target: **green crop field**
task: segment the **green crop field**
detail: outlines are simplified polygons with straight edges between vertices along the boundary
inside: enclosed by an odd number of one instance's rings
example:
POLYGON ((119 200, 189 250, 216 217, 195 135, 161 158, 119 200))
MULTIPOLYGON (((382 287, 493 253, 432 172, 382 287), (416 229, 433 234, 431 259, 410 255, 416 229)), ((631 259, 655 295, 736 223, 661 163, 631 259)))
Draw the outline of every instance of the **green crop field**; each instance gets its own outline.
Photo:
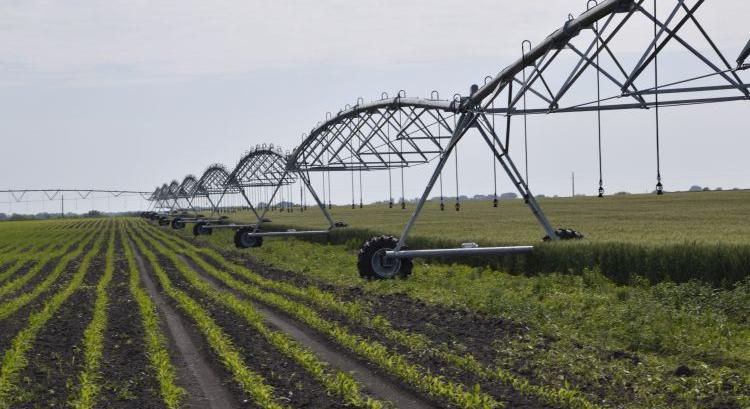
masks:
MULTIPOLYGON (((628 271, 636 263, 623 256, 639 249, 709 248, 742 251, 747 192, 715 192, 677 195, 543 200, 552 217, 589 234, 587 239, 573 243, 540 244, 540 235, 520 202, 503 202, 500 210, 482 202, 467 202, 460 213, 430 209, 415 240, 422 247, 470 240, 485 243, 534 243, 545 270, 535 270, 532 259, 513 261, 523 274, 480 260, 416 260, 413 275, 407 279, 366 281, 355 272, 359 238, 376 233, 396 233, 407 212, 375 206, 359 209, 335 208, 334 214, 352 225, 323 239, 267 238, 261 248, 235 250, 231 230, 217 230, 210 236, 193 237, 190 228, 178 230, 140 218, 84 219, 0 223, 0 408, 47 407, 191 408, 211 401, 223 408, 344 408, 745 408, 750 404, 750 280, 743 277, 717 285, 688 267, 683 282, 636 272, 625 277, 609 272, 606 262, 577 269, 556 269, 552 260, 566 257, 577 264, 584 249, 618 249, 628 271), (690 223, 703 225, 703 240, 689 240, 690 223), (597 242, 597 235, 620 230, 617 225, 628 229, 597 242), (644 221, 645 214, 659 221, 660 229, 644 221), (599 215, 603 221, 589 220, 587 213, 599 215), (680 231, 671 238, 663 229, 680 231), (638 233, 634 226, 652 227, 638 233)), ((315 212, 276 213, 269 227, 320 227, 315 212)), ((720 252, 699 268, 718 268, 714 263, 731 253, 720 252)), ((682 252, 666 257, 686 257, 682 252)))
MULTIPOLYGON (((588 234, 584 242, 544 245, 557 250, 544 250, 548 257, 575 257, 584 248, 616 248, 626 266, 641 254, 627 254, 638 249, 665 249, 676 252, 664 257, 685 258, 687 252, 709 248, 723 249, 695 268, 682 261, 684 283, 675 283, 667 277, 651 281, 635 273, 624 283, 615 283, 601 267, 570 272, 563 269, 519 275, 477 263, 417 260, 412 278, 405 280, 364 282, 356 274, 356 255, 360 237, 377 233, 397 234, 408 212, 377 205, 359 209, 334 207, 335 218, 346 220, 351 226, 325 240, 267 238, 262 247, 238 252, 232 245, 232 232, 224 230, 194 239, 186 230, 183 239, 208 245, 237 260, 250 260, 289 273, 276 275, 300 285, 309 285, 363 301, 363 309, 390 319, 423 320, 420 308, 444 307, 498 319, 492 336, 471 333, 471 319, 462 321, 463 330, 453 333, 448 322, 421 330, 429 337, 436 337, 441 346, 426 346, 396 333, 390 325, 382 330, 417 355, 427 351, 489 382, 499 382, 554 407, 747 407, 748 401, 750 329, 750 282, 746 278, 748 263, 738 263, 743 275, 734 283, 717 288, 701 278, 698 269, 721 270, 723 258, 747 251, 748 225, 741 223, 748 213, 749 191, 671 194, 666 196, 621 196, 606 198, 547 199, 541 202, 557 225, 577 227, 588 234), (504 334, 504 319, 522 326, 522 333, 504 334)), ((466 202, 461 212, 440 212, 435 204, 426 213, 415 240, 422 245, 455 245, 465 240, 487 243, 539 243, 539 230, 520 201, 502 203, 502 209, 494 209, 486 202, 466 202)), ((300 227, 321 227, 321 215, 313 210, 306 213, 272 213, 273 225, 300 227)))
MULTIPOLYGON (((712 192, 671 193, 663 196, 649 195, 620 195, 603 198, 589 197, 541 199, 540 203, 555 227, 573 228, 582 232, 586 237, 584 241, 568 243, 540 244, 544 232, 521 200, 501 201, 500 208, 493 208, 489 202, 465 201, 459 213, 448 206, 441 212, 436 202, 428 203, 408 241, 411 248, 455 247, 466 242, 475 242, 481 245, 538 245, 536 252, 528 256, 498 257, 458 260, 463 263, 481 267, 488 266, 516 273, 535 274, 541 272, 581 272, 585 269, 600 269, 604 274, 620 283, 627 283, 635 274, 654 282, 669 280, 681 282, 698 279, 719 285, 730 286, 750 275, 750 224, 746 221, 750 210, 750 191, 719 191, 712 192)), ((414 206, 403 209, 373 204, 362 209, 336 205, 332 210, 335 220, 342 220, 350 224, 348 228, 338 230, 328 237, 327 242, 346 245, 352 249, 358 248, 373 235, 388 234, 399 237, 414 206)), ((318 209, 311 208, 305 212, 269 212, 266 216, 273 221, 268 227, 305 229, 326 227, 325 220, 318 209)), ((233 220, 255 221, 248 212, 229 213, 233 220)))
MULTIPOLYGON (((663 196, 649 195, 620 195, 604 197, 543 198, 538 201, 554 226, 574 228, 584 233, 588 241, 596 243, 674 244, 687 242, 737 244, 748 244, 750 229, 747 217, 750 212, 750 190, 731 191, 670 193, 663 196)), ((482 244, 533 244, 539 242, 545 234, 521 199, 501 201, 499 208, 493 208, 491 202, 469 200, 462 203, 461 211, 456 212, 450 201, 446 202, 446 211, 440 211, 438 201, 428 202, 411 235, 418 237, 442 238, 456 242, 472 241, 482 244)), ((346 221, 351 227, 365 229, 398 236, 415 207, 410 203, 404 211, 396 204, 392 210, 386 205, 369 205, 362 209, 345 206, 334 206, 332 212, 334 219, 346 221)), ((326 222, 321 212, 315 207, 310 207, 308 212, 269 212, 269 217, 277 224, 311 228, 326 227, 326 222)), ((252 220, 247 213, 232 218, 252 220)))

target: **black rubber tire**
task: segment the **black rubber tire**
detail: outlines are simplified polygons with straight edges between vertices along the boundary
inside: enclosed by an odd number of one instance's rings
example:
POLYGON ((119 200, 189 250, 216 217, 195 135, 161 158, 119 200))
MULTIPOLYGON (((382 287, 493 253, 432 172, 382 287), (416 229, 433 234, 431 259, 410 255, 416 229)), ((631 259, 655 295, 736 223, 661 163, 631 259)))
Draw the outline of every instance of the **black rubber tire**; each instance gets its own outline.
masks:
POLYGON ((178 230, 185 229, 186 225, 182 218, 178 217, 177 217, 173 219, 172 220, 170 224, 173 229, 178 230))
POLYGON ((248 248, 252 248, 261 247, 263 242, 263 237, 257 237, 247 238, 243 236, 248 233, 252 233, 255 229, 251 227, 244 227, 239 229, 235 232, 234 239, 235 247, 243 249, 248 248))
POLYGON ((204 227, 209 223, 205 222, 199 222, 195 223, 192 230, 194 236, 205 235, 211 235, 212 233, 212 228, 210 228, 204 227))
POLYGON ((158 222, 159 226, 166 226, 170 224, 170 222, 168 218, 164 216, 158 219, 158 222))
MULTIPOLYGON (((560 240, 582 240, 585 236, 581 233, 573 229, 558 229, 554 231, 556 235, 560 240)), ((550 241, 550 236, 545 236, 542 241, 550 241)))
POLYGON ((376 273, 373 267, 372 262, 373 257, 376 257, 376 253, 383 249, 394 249, 399 241, 395 237, 389 236, 376 236, 365 242, 358 254, 358 260, 357 265, 360 277, 366 279, 385 279, 398 277, 404 279, 411 275, 413 268, 413 263, 411 259, 401 259, 401 264, 397 273, 392 277, 382 277, 376 273))

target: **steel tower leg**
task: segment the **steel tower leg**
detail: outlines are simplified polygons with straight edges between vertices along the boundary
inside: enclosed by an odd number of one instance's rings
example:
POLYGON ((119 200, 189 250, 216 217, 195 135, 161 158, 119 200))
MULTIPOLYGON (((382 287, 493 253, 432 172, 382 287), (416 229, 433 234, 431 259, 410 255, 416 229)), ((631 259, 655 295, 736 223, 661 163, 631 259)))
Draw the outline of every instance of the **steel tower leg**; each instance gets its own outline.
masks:
POLYGON ((492 130, 492 136, 503 152, 500 152, 494 147, 486 132, 482 129, 482 125, 487 126, 487 124, 478 124, 479 114, 467 113, 462 115, 447 146, 440 159, 417 204, 413 213, 408 221, 394 250, 399 251, 404 247, 409 234, 441 173, 452 151, 471 126, 476 127, 486 142, 491 148, 496 159, 501 165, 546 233, 552 241, 558 239, 554 229, 531 192, 527 184, 508 154, 506 148, 492 130))
POLYGON ((530 190, 527 183, 524 179, 509 155, 507 148, 497 136, 490 122, 482 115, 482 121, 478 124, 477 129, 484 139, 492 151, 496 159, 501 165, 510 179, 516 187, 519 193, 542 227, 547 235, 552 240, 558 239, 554 229, 530 190), (486 129, 482 128, 482 123, 486 129), (486 134, 488 130, 490 135, 486 134), (496 145, 493 146, 493 140, 496 145), (500 151, 496 150, 500 147, 500 151))
POLYGON ((467 125, 475 119, 475 114, 471 114, 467 113, 462 115, 455 128, 452 136, 420 198, 415 207, 415 209, 408 221, 394 250, 398 251, 404 247, 409 234, 420 213, 441 173, 443 168, 447 162, 449 157, 455 146, 464 135, 468 127, 467 125))
POLYGON ((257 219, 260 219, 260 217, 250 200, 247 196, 243 188, 240 188, 241 193, 246 202, 250 208, 251 211, 253 212, 257 219))
POLYGON ((313 188, 309 179, 307 175, 303 172, 299 172, 300 177, 305 185, 307 189, 313 197, 316 203, 323 213, 329 223, 329 229, 333 229, 335 227, 335 223, 332 216, 327 208, 323 202, 322 202, 313 188))

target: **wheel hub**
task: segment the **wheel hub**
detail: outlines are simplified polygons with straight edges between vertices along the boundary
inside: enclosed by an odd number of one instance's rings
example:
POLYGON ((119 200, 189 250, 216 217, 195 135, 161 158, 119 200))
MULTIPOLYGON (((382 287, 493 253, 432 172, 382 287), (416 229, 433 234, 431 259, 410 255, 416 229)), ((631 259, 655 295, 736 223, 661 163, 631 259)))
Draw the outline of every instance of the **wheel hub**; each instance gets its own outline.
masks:
POLYGON ((401 261, 397 258, 390 258, 386 257, 386 251, 391 250, 384 248, 376 251, 372 258, 371 263, 374 273, 381 278, 390 278, 395 276, 401 268, 401 261))
POLYGON ((247 232, 242 234, 240 240, 241 238, 242 243, 247 247, 253 247, 257 239, 253 236, 251 236, 249 232, 247 232))

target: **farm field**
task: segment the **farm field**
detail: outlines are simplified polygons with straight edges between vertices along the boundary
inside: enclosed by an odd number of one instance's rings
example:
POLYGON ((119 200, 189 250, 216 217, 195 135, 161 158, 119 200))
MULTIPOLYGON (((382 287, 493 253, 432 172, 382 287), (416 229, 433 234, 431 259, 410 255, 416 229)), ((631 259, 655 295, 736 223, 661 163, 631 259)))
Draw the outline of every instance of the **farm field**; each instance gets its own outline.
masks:
POLYGON ((0 346, 3 352, 0 374, 0 408, 49 407, 102 408, 148 408, 247 407, 270 408, 392 407, 417 408, 743 408, 750 405, 750 284, 746 280, 725 289, 694 281, 681 284, 636 280, 620 286, 595 269, 578 274, 515 275, 485 267, 418 261, 411 279, 364 282, 355 275, 355 249, 350 245, 291 239, 269 239, 258 249, 235 251, 229 231, 193 238, 188 230, 173 230, 138 218, 0 223, 0 346))
MULTIPOLYGON (((584 233, 588 242, 603 243, 611 242, 659 245, 692 242, 704 243, 747 244, 750 231, 747 216, 750 212, 750 190, 667 193, 663 196, 641 194, 616 195, 604 197, 542 198, 538 201, 555 227, 573 228, 584 233)), ((446 199, 446 210, 441 212, 437 201, 428 202, 416 224, 411 236, 444 239, 457 243, 472 241, 483 245, 496 244, 536 244, 545 234, 521 199, 501 200, 499 208, 493 208, 490 201, 463 201, 459 212, 453 211, 453 201, 446 199)), ((409 203, 404 211, 397 204, 391 209, 386 205, 367 205, 363 209, 346 206, 332 206, 333 219, 346 221, 353 229, 368 229, 378 233, 399 236, 408 218, 414 210, 414 204, 409 203)), ((306 228, 326 228, 326 222, 318 207, 310 206, 307 212, 269 212, 269 216, 275 224, 306 228)), ((231 214, 232 219, 254 221, 248 213, 231 214)))
MULTIPOLYGON (((533 254, 526 256, 467 258, 459 261, 475 267, 489 267, 515 273, 531 274, 557 272, 581 273, 585 270, 599 269, 608 277, 621 284, 628 284, 636 275, 652 282, 669 281, 682 282, 697 279, 728 288, 742 280, 750 273, 750 224, 746 223, 750 210, 750 191, 715 191, 711 192, 671 193, 660 197, 655 195, 619 195, 606 197, 544 198, 539 201, 554 227, 576 229, 585 235, 585 241, 539 246, 533 254)), ((449 206, 441 213, 437 201, 427 204, 408 240, 409 247, 414 249, 456 247, 462 243, 475 242, 482 246, 503 245, 540 245, 543 231, 521 200, 500 201, 500 208, 493 208, 490 202, 466 201, 458 213, 449 206)), ((326 242, 345 245, 351 249, 358 249, 365 241, 376 235, 387 234, 399 237, 412 209, 389 208, 385 205, 372 205, 361 209, 348 206, 333 206, 333 219, 346 221, 350 227, 337 230, 328 237, 326 242)), ((273 221, 267 228, 319 229, 326 226, 324 217, 316 207, 304 212, 269 212, 266 216, 273 221)), ((254 221, 247 212, 228 213, 232 220, 254 221)))

